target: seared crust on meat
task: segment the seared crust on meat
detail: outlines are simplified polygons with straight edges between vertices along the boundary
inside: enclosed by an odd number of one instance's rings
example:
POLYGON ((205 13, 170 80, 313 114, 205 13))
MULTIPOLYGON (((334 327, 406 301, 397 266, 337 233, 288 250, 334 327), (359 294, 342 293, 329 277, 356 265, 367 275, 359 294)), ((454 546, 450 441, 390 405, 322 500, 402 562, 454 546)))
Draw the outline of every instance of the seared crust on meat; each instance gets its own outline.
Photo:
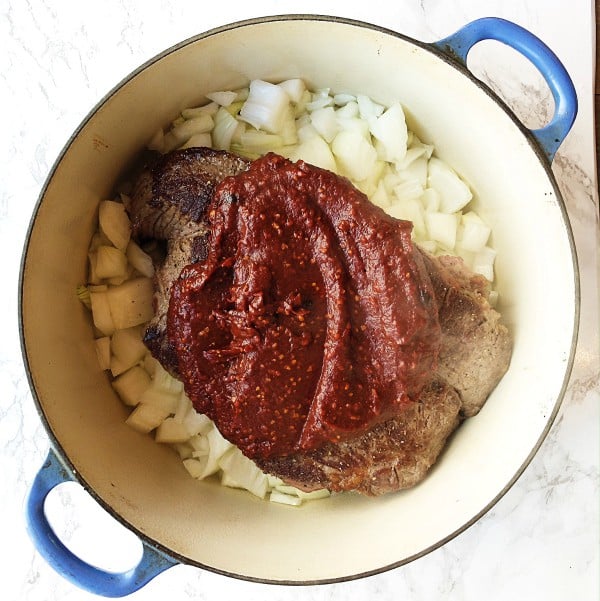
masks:
POLYGON ((150 167, 142 172, 136 182, 131 196, 125 204, 132 222, 133 236, 139 240, 152 239, 167 241, 166 257, 159 261, 155 261, 155 314, 147 328, 144 341, 152 353, 172 375, 177 375, 177 360, 175 352, 166 335, 166 318, 172 282, 178 277, 184 267, 205 258, 207 229, 204 213, 216 186, 226 177, 237 174, 247 169, 249 161, 233 154, 204 147, 193 147, 163 155, 150 167))
MULTIPOLYGON (((508 367, 512 348, 511 339, 498 314, 488 303, 489 285, 485 279, 467 269, 462 259, 454 257, 434 257, 418 249, 433 284, 442 332, 442 346, 437 367, 421 394, 398 415, 342 443, 328 443, 314 451, 256 461, 262 469, 303 490, 326 488, 335 491, 354 490, 367 495, 379 495, 413 486, 422 480, 443 449, 448 438, 463 418, 477 413, 508 367)), ((166 337, 166 319, 172 282, 179 276, 183 267, 205 258, 207 229, 204 212, 217 184, 223 179, 247 169, 248 161, 229 153, 202 148, 192 148, 167 154, 138 178, 128 208, 137 239, 154 238, 167 241, 167 256, 155 265, 155 316, 148 326, 145 341, 152 353, 170 373, 177 376, 177 358, 166 337)))
POLYGON ((432 381, 424 389, 418 400, 411 403, 397 417, 378 424, 360 436, 337 444, 329 443, 309 453, 297 453, 284 457, 255 461, 263 471, 276 475, 287 483, 305 491, 327 488, 335 492, 351 490, 370 496, 376 496, 413 486, 422 480, 441 452, 448 437, 459 424, 460 398, 454 389, 441 381, 432 381))
POLYGON ((461 258, 452 256, 433 257, 422 251, 429 275, 432 281, 439 310, 439 317, 442 328, 442 342, 436 374, 459 392, 461 399, 461 414, 465 417, 471 417, 478 413, 491 392, 508 368, 512 350, 512 344, 508 330, 500 321, 500 314, 489 305, 488 298, 490 289, 488 281, 483 277, 468 270, 461 258))
POLYGON ((247 169, 249 163, 246 159, 230 153, 203 147, 193 147, 164 154, 148 169, 144 170, 136 181, 130 201, 126 207, 132 220, 133 235, 138 238, 152 238, 170 241, 184 237, 197 235, 199 225, 205 229, 204 212, 216 186, 227 176, 235 175, 247 169))

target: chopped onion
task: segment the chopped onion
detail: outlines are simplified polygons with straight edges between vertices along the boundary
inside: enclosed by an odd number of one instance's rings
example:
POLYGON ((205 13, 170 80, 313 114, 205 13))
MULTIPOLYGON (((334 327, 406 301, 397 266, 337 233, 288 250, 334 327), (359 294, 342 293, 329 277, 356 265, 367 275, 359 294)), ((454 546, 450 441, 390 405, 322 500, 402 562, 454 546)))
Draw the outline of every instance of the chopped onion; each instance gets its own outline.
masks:
POLYGON ((400 104, 395 103, 385 110, 381 116, 371 121, 370 126, 370 130, 374 137, 380 141, 383 154, 382 159, 392 162, 398 162, 404 159, 407 151, 408 133, 404 112, 400 104))
POLYGON ((212 147, 212 137, 210 133, 199 133, 195 134, 183 144, 180 148, 184 149, 194 147, 212 147))
POLYGON ((385 209, 387 213, 398 219, 404 219, 413 223, 414 233, 417 237, 422 238, 426 237, 427 230, 425 220, 429 216, 424 214, 422 204, 415 198, 407 198, 400 202, 396 202, 385 209))
POLYGON ((372 119, 376 118, 382 115, 384 108, 383 106, 376 103, 369 97, 364 95, 357 95, 356 99, 358 105, 360 117, 368 122, 372 119))
POLYGON ((115 325, 111 315, 110 306, 108 299, 107 291, 90 291, 90 300, 94 325, 100 332, 106 336, 111 336, 115 330, 115 325))
POLYGON ((152 384, 142 394, 138 400, 141 403, 156 407, 165 413, 165 417, 175 413, 178 403, 179 395, 171 393, 167 391, 159 389, 152 384))
POLYGON ((346 119, 355 118, 359 116, 359 109, 358 104, 354 98, 352 98, 352 101, 350 101, 340 108, 336 110, 336 117, 339 119, 346 119))
POLYGON ((445 249, 449 251, 453 250, 456 243, 456 237, 458 221, 457 215, 438 212, 429 212, 425 214, 425 220, 428 234, 431 239, 438 242, 445 249))
POLYGON ((166 417, 159 425, 156 432, 155 440, 160 443, 182 443, 188 440, 190 436, 186 428, 182 423, 177 421, 172 417, 166 417))
POLYGON ((129 426, 142 433, 148 433, 158 427, 169 414, 157 406, 140 403, 136 407, 126 420, 126 422, 129 426))
POLYGON ((377 154, 373 146, 361 135, 354 131, 344 130, 337 134, 331 145, 332 151, 337 163, 343 174, 356 181, 359 182, 367 177, 377 161, 377 154))
POLYGON ((263 131, 254 130, 250 130, 244 132, 241 136, 240 143, 245 149, 251 153, 255 153, 262 154, 267 152, 271 149, 276 150, 282 146, 283 146, 283 140, 281 136, 276 134, 270 134, 263 131))
POLYGON ((98 361, 101 369, 106 370, 110 368, 110 342, 111 340, 109 336, 103 336, 95 340, 95 346, 97 354, 98 361))
POLYGON ((215 426, 205 435, 208 441, 209 451, 208 455, 197 458, 203 463, 203 469, 200 478, 205 478, 219 471, 220 468, 219 461, 226 452, 234 446, 222 436, 215 426))
POLYGON ((432 188, 426 188, 423 193, 422 200, 425 210, 431 212, 438 212, 441 203, 441 199, 440 195, 438 191, 432 188))
POLYGON ((233 91, 222 91, 220 92, 215 92, 207 94, 206 97, 210 100, 221 106, 227 107, 228 106, 237 99, 237 93, 233 91))
POLYGON ((369 144, 373 144, 370 136, 368 123, 358 117, 347 117, 338 115, 336 115, 339 127, 340 130, 353 132, 361 135, 369 144))
POLYGON ((306 89, 305 82, 301 79, 298 78, 286 80, 277 84, 280 87, 285 91, 290 99, 294 103, 299 103, 301 100, 306 89))
POLYGON ((325 88, 316 91, 312 96, 311 102, 307 103, 306 108, 309 112, 332 105, 333 103, 333 99, 329 93, 329 88, 325 88))
POLYGON ((482 275, 490 282, 494 280, 494 264, 496 256, 496 250, 486 246, 474 255, 472 266, 473 271, 482 275))
POLYGON ((331 143, 338 131, 339 126, 334 109, 330 105, 313 111, 310 115, 311 122, 315 129, 322 137, 326 142, 331 143))
POLYGON ((373 203, 380 207, 385 209, 387 207, 391 204, 390 198, 383 180, 381 178, 375 190, 371 196, 370 199, 373 203))
MULTIPOLYGON (((136 326, 130 328, 122 329, 116 331, 111 338, 110 347, 113 359, 117 359, 119 363, 122 367, 118 370, 120 374, 141 361, 147 352, 147 349, 142 341, 142 331, 140 327, 136 326)), ((113 370, 113 375, 116 375, 113 370)))
POLYGON ((193 458, 183 459, 183 464, 186 469, 190 475, 194 478, 198 479, 202 477, 203 472, 204 468, 203 462, 197 459, 193 458))
POLYGON ((403 180, 407 181, 411 180, 418 182, 422 190, 426 187, 427 183, 428 167, 428 161, 425 156, 421 156, 413 160, 407 165, 401 169, 398 169, 398 173, 403 180))
POLYGON ((301 143, 313 137, 318 136, 320 137, 320 135, 310 120, 310 119, 307 115, 306 119, 299 119, 296 123, 296 127, 298 142, 301 143))
POLYGON ((415 179, 410 180, 406 181, 399 184, 393 189, 397 197, 401 202, 405 200, 419 199, 424 192, 423 186, 419 181, 415 179))
POLYGON ((352 102, 356 102, 356 96, 352 94, 344 93, 334 94, 333 100, 335 105, 340 106, 344 106, 352 102))
POLYGON ((257 467, 255 463, 243 455, 238 448, 232 448, 219 459, 219 466, 223 473, 222 478, 222 482, 226 485, 245 489, 260 498, 264 498, 268 489, 268 480, 265 474, 257 467))
POLYGON ((440 211, 444 213, 454 213, 464 208, 472 198, 472 194, 469 188, 448 165, 448 164, 436 157, 432 157, 429 161, 428 170, 428 186, 437 190, 441 198, 440 211))
POLYGON ((214 116, 218 110, 219 106, 216 102, 212 102, 205 105, 198 107, 184 109, 181 114, 184 119, 192 119, 201 115, 206 114, 214 117, 214 116))
POLYGON ((250 84, 249 95, 240 112, 240 117, 257 129, 263 129, 271 133, 277 133, 282 127, 289 98, 284 89, 277 85, 259 80, 253 80, 250 84))
POLYGON ((316 134, 297 145, 296 149, 288 156, 292 161, 304 160, 311 164, 333 172, 337 172, 337 164, 330 147, 323 138, 316 134))
POLYGON ((472 252, 479 252, 485 247, 491 233, 491 228, 484 223, 479 219, 465 219, 465 215, 463 215, 462 222, 460 227, 457 241, 457 245, 463 249, 472 252))
POLYGON ((96 251, 95 271, 97 276, 102 279, 120 277, 126 278, 127 274, 128 263, 127 258, 124 252, 112 246, 100 246, 96 251))
POLYGON ((138 366, 134 366, 114 379, 112 382, 113 387, 125 405, 133 406, 137 405, 143 393, 150 387, 151 383, 150 377, 144 369, 138 366))
POLYGON ((154 277, 154 266, 151 257, 146 253, 132 240, 130 240, 127 246, 126 253, 125 252, 128 262, 142 275, 149 278, 154 277))
POLYGON ((277 503, 294 506, 298 506, 301 505, 302 501, 299 497, 283 493, 277 490, 272 490, 268 499, 272 502, 277 503))
POLYGON ((218 150, 229 150, 230 148, 232 139, 239 125, 239 123, 225 108, 221 107, 216 114, 214 119, 215 125, 212 134, 213 147, 218 150))
POLYGON ((154 290, 151 278, 141 277, 133 279, 129 280, 118 286, 111 287, 106 293, 111 316, 115 329, 123 329, 145 323, 154 316, 153 301, 154 290))
POLYGON ((108 200, 104 200, 99 205, 99 226, 101 231, 116 248, 123 251, 126 249, 131 235, 131 224, 123 204, 119 202, 108 200))

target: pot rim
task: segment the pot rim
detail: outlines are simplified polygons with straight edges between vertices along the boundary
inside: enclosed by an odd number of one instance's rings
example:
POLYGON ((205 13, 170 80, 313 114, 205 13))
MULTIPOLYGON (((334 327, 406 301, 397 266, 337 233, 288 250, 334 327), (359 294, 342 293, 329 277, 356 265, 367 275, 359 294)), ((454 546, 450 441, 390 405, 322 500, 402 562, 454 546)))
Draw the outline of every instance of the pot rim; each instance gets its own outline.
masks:
POLYGON ((360 579, 389 571, 418 559, 441 547, 465 531, 484 516, 512 487, 532 461, 551 429, 562 404, 570 379, 575 358, 580 320, 580 274, 576 247, 565 202, 548 160, 534 135, 517 117, 502 98, 487 85, 472 74, 464 64, 432 43, 424 42, 379 25, 360 20, 330 15, 297 13, 269 15, 231 22, 192 36, 169 47, 147 60, 128 74, 105 94, 89 111, 66 141, 49 171, 35 203, 27 230, 20 263, 18 286, 18 324, 21 352, 28 382, 36 409, 48 436, 51 447, 60 461, 72 476, 97 503, 115 519, 138 537, 144 544, 181 563, 240 580, 266 584, 303 586, 344 582, 360 579), (544 170, 554 192, 568 238, 574 274, 574 309, 573 332, 569 354, 560 391, 544 428, 533 447, 516 472, 501 490, 487 505, 468 521, 442 539, 419 552, 395 562, 370 570, 346 576, 313 580, 278 580, 255 577, 219 569, 185 557, 145 534, 124 518, 109 504, 101 498, 76 469, 51 428, 36 389, 29 363, 24 329, 23 306, 25 271, 31 235, 35 227, 40 207, 55 173, 74 141, 92 118, 106 102, 132 80, 145 70, 166 57, 195 42, 236 29, 269 23, 285 22, 289 21, 313 21, 347 25, 371 30, 400 39, 433 54, 466 77, 493 100, 496 105, 507 115, 522 133, 544 170))

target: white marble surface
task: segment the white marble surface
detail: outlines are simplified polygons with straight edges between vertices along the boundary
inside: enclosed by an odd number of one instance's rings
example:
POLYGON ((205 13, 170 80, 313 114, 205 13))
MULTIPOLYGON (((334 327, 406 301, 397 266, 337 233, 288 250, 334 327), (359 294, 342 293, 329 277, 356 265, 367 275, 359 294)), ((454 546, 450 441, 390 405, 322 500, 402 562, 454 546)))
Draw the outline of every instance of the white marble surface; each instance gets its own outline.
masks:
MULTIPOLYGON (((301 588, 247 583, 185 566, 174 567, 132 596, 137 599, 168 599, 329 600, 351 598, 480 600, 528 599, 592 601, 599 598, 599 419, 598 296, 597 286, 598 214, 593 137, 593 2, 585 0, 547 0, 485 0, 371 0, 362 4, 327 1, 256 0, 252 2, 144 1, 73 2, 44 0, 1 0, 0 5, 0 97, 3 108, 5 138, 0 147, 0 276, 4 285, 0 355, 0 509, 2 600, 80 600, 93 598, 57 576, 37 554, 24 531, 23 507, 28 488, 47 451, 48 441, 32 402, 20 355, 17 321, 17 282, 21 249, 30 215, 43 182, 66 139, 97 100, 135 67, 170 45, 209 28, 242 18, 290 12, 337 14, 370 21, 426 41, 438 39, 479 16, 502 16, 524 25, 547 42, 561 58, 574 79, 580 99, 579 116, 552 167, 563 192, 576 237, 582 271, 582 325, 575 365, 568 391, 551 432, 523 476, 489 513, 473 526, 440 549, 402 568, 354 582, 301 588)), ((99 508, 73 484, 55 493, 48 503, 59 533, 86 558, 117 568, 130 562, 131 538, 102 519, 99 508)), ((536 125, 552 112, 550 99, 539 77, 520 60, 484 43, 473 52, 472 67, 501 93, 529 127, 536 125)))

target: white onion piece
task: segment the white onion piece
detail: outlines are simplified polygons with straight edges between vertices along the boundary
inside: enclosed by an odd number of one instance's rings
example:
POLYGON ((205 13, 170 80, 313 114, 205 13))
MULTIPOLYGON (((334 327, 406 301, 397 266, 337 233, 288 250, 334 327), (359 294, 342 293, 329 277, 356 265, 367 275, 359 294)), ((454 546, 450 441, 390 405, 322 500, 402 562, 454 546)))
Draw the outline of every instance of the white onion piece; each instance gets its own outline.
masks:
POLYGON ((130 240, 127 246, 126 253, 125 252, 129 264, 135 268, 142 275, 150 278, 154 276, 154 266, 151 257, 146 253, 132 240, 130 240))
POLYGON ((431 212, 438 212, 441 202, 441 197, 438 191, 432 188, 426 188, 423 193, 421 199, 423 203, 425 210, 431 212))
POLYGON ((294 161, 303 160, 311 164, 333 172, 337 172, 338 168, 330 147, 317 133, 315 135, 302 141, 298 145, 289 155, 290 160, 294 161))
POLYGON ((299 497, 283 493, 277 490, 273 490, 270 494, 269 499, 271 502, 288 505, 295 506, 301 505, 302 501, 299 497))
POLYGON ((111 340, 109 336, 103 336, 95 339, 95 345, 98 361, 101 369, 106 370, 110 368, 110 340, 111 340))
POLYGON ((210 100, 221 106, 227 107, 231 105, 237 98, 237 93, 233 91, 221 91, 207 94, 206 97, 210 100))
POLYGON ((286 80, 277 84, 280 87, 286 92, 290 100, 294 103, 299 103, 301 100, 306 89, 305 83, 302 79, 297 78, 293 79, 286 80))
POLYGON ((310 115, 310 119, 313 126, 326 142, 331 143, 340 128, 333 107, 329 106, 314 110, 310 115))
POLYGON ((352 94, 344 93, 339 93, 334 95, 333 99, 335 106, 344 106, 351 102, 356 102, 356 96, 352 94))
POLYGON ((370 97, 363 95, 358 94, 356 98, 359 110, 360 117, 368 122, 372 119, 374 119, 382 115, 384 111, 384 107, 381 105, 374 102, 370 97))
POLYGON ((101 231, 112 244, 118 249, 124 251, 128 245, 131 234, 131 224, 123 204, 119 202, 108 200, 99 203, 99 226, 101 231))
POLYGON ((133 406, 137 405, 143 393, 150 387, 151 383, 150 377, 144 369, 138 366, 134 366, 114 379, 112 382, 113 387, 121 399, 126 405, 133 406))
POLYGON ((472 198, 472 194, 468 186, 459 177, 454 170, 450 168, 448 164, 436 157, 432 157, 429 161, 428 172, 428 186, 437 190, 441 198, 440 211, 444 213, 454 213, 464 208, 472 198))
POLYGON ((373 144, 371 138, 369 131, 368 123, 358 117, 347 117, 338 115, 336 115, 339 127, 340 130, 350 132, 357 133, 363 137, 369 144, 373 144))
POLYGON ((359 109, 358 104, 354 99, 346 104, 340 108, 336 110, 336 117, 339 119, 346 119, 359 117, 359 109))
POLYGON ((184 149, 194 147, 212 147, 212 137, 210 133, 199 133, 191 136, 180 148, 184 149))
POLYGON ((148 433, 158 427, 169 414, 159 406, 139 403, 128 417, 126 420, 126 424, 141 433, 148 433))
POLYGON ((425 156, 421 156, 413 160, 407 165, 401 169, 398 169, 398 173, 402 179, 406 181, 411 180, 417 181, 420 185, 423 191, 427 184, 428 168, 428 161, 425 156))
POLYGON ((249 95, 240 112, 240 118, 249 123, 257 129, 263 129, 271 133, 277 133, 281 128, 289 101, 289 98, 284 89, 279 86, 260 80, 253 80, 250 84, 249 95))
POLYGON ((172 417, 166 417, 160 424, 157 429, 155 437, 156 442, 173 444, 174 443, 182 443, 188 440, 190 436, 183 423, 177 421, 172 417))
POLYGON ((199 107, 189 108, 185 109, 181 112, 181 116, 185 119, 192 119, 201 115, 206 114, 214 117, 219 108, 219 104, 215 102, 211 102, 207 104, 199 107))
POLYGON ((212 131, 212 140, 214 148, 218 150, 229 150, 233 136, 238 128, 239 123, 225 108, 221 107, 217 112, 214 119, 214 128, 212 131))
POLYGON ((392 162, 398 162, 404 159, 407 151, 408 133, 406 122, 403 109, 399 103, 394 103, 379 117, 371 121, 370 128, 372 135, 380 141, 383 152, 382 159, 392 162))
POLYGON ((427 233, 427 229, 425 221, 427 215, 424 216, 421 203, 417 199, 414 198, 410 199, 404 199, 400 202, 395 202, 389 207, 385 209, 387 213, 396 218, 411 221, 413 225, 414 234, 420 238, 425 238, 427 233))
POLYGON ((324 89, 320 89, 313 93, 311 97, 311 101, 306 104, 306 110, 310 112, 333 104, 333 99, 329 93, 329 87, 324 89))
POLYGON ((486 245, 491 233, 491 228, 481 221, 471 220, 465 221, 463 216, 463 221, 460 227, 457 241, 457 245, 463 249, 472 252, 480 252, 486 245))
POLYGON ((473 271, 482 275, 491 282, 494 278, 494 266, 496 255, 496 250, 486 246, 474 255, 472 266, 473 271))
POLYGON ((373 146, 359 133, 355 131, 345 130, 337 134, 332 143, 331 148, 337 163, 344 174, 355 181, 359 182, 367 177, 377 161, 377 154, 373 146))
POLYGON ((268 490, 268 480, 266 475, 257 467, 255 463, 243 455, 240 450, 236 448, 232 448, 219 459, 219 466, 222 471, 222 483, 228 486, 245 489, 260 498, 264 498, 268 490))
POLYGON ((127 275, 128 262, 125 253, 118 249, 112 246, 107 246, 103 245, 98 247, 96 251, 96 257, 95 270, 97 277, 103 279, 107 278, 124 277, 127 275))
POLYGON ((439 243, 442 247, 448 251, 452 251, 455 247, 458 222, 457 215, 438 212, 429 212, 425 214, 425 221, 429 238, 439 243))
POLYGON ((372 194, 370 198, 371 202, 384 209, 391 204, 390 196, 382 179, 380 179, 375 190, 372 194))
POLYGON ((105 336, 111 336, 115 330, 114 322, 111 315, 107 292, 105 291, 90 291, 90 298, 93 322, 96 328, 105 336))

